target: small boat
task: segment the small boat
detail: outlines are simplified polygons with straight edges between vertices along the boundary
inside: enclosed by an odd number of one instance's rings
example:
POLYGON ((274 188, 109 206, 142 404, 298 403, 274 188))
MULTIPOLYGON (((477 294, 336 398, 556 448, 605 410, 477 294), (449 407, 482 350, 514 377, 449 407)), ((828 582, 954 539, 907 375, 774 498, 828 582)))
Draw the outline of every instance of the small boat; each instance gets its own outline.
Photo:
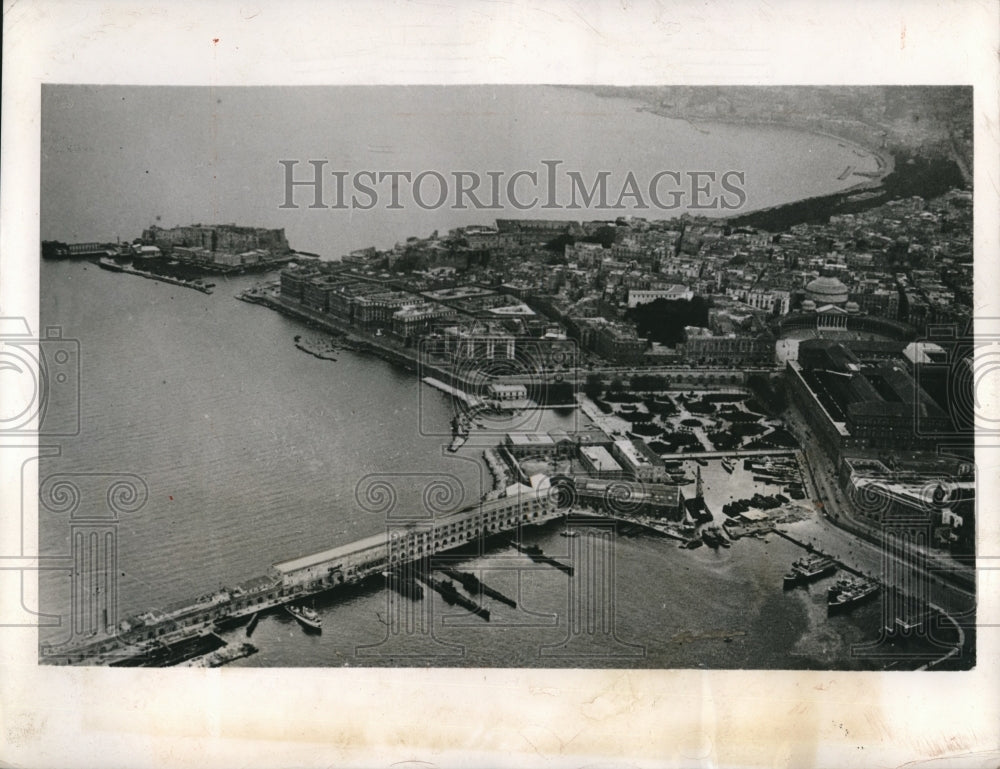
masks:
POLYGON ((123 267, 114 260, 106 257, 103 257, 98 260, 98 266, 104 269, 117 272, 123 272, 123 267))
POLYGON ((734 472, 734 465, 732 461, 728 458, 723 458, 722 463, 722 467, 730 474, 734 472))
POLYGON ((560 532, 560 536, 573 538, 580 536, 579 532, 575 530, 567 529, 560 532))
POLYGON ((719 532, 712 527, 709 527, 702 530, 702 539, 706 545, 712 548, 717 548, 720 546, 723 539, 719 532))
POLYGON ((302 624, 306 628, 317 630, 321 630, 322 624, 322 620, 315 610, 305 606, 299 606, 288 604, 285 607, 286 611, 302 624))

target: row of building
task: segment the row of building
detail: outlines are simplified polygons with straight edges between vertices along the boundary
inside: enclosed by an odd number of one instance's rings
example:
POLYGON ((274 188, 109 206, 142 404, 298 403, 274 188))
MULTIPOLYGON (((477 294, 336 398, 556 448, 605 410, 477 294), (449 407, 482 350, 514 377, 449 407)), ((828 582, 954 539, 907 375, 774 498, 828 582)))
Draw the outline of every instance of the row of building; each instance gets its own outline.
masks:
POLYGON ((884 355, 883 345, 876 343, 878 351, 873 359, 861 360, 869 344, 813 339, 799 344, 798 360, 787 362, 788 385, 792 396, 831 455, 838 456, 846 449, 934 449, 944 436, 952 435, 958 428, 953 419, 923 387, 948 374, 943 367, 927 365, 928 344, 913 343, 888 356, 884 355))

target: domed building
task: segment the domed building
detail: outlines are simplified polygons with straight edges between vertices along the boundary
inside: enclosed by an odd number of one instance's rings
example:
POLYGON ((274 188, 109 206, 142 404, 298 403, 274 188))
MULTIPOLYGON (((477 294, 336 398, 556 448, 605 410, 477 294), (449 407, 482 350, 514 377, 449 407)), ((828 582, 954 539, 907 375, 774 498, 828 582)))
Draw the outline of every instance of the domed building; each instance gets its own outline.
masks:
POLYGON ((823 307, 827 305, 842 306, 848 301, 848 289, 846 285, 834 276, 821 276, 806 284, 806 297, 814 302, 817 307, 823 307))

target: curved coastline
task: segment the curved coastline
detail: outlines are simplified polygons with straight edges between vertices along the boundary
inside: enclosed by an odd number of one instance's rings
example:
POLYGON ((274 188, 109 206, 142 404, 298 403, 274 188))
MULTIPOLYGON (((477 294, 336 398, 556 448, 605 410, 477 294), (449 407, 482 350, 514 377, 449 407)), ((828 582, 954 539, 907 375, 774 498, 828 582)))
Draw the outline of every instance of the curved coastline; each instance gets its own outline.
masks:
POLYGON ((602 93, 587 86, 572 85, 563 87, 576 89, 601 99, 618 100, 627 103, 637 112, 648 113, 664 119, 686 123, 701 133, 709 133, 705 129, 714 126, 732 126, 754 128, 777 128, 790 130, 806 135, 834 141, 849 149, 862 152, 875 158, 879 170, 862 174, 863 179, 850 186, 758 208, 748 208, 741 213, 711 218, 721 221, 728 221, 739 226, 741 217, 771 212, 777 212, 788 206, 796 206, 839 196, 851 195, 880 189, 885 179, 896 170, 895 158, 888 148, 876 148, 858 141, 835 133, 801 125, 791 120, 712 117, 704 119, 671 112, 645 101, 640 96, 611 93, 602 93))
POLYGON ((862 207, 878 205, 883 202, 884 181, 897 170, 894 155, 886 148, 875 149, 871 146, 835 133, 804 126, 788 120, 711 117, 704 119, 672 113, 634 96, 602 93, 583 87, 583 91, 603 99, 617 99, 629 103, 635 111, 652 114, 660 118, 686 123, 701 133, 708 133, 707 128, 713 125, 758 128, 777 128, 834 141, 846 148, 874 157, 878 168, 877 172, 864 172, 862 180, 846 187, 759 208, 748 208, 741 213, 711 218, 720 222, 727 222, 735 226, 751 226, 766 230, 780 231, 796 223, 815 221, 825 215, 831 215, 852 196, 868 193, 872 196, 860 202, 862 207))
POLYGON ((650 113, 664 118, 688 123, 697 129, 714 125, 727 126, 760 127, 788 129, 801 133, 833 140, 851 149, 859 150, 876 158, 880 171, 884 171, 883 176, 891 172, 894 166, 893 156, 885 149, 876 149, 855 139, 850 138, 831 132, 808 127, 786 120, 764 120, 760 119, 712 117, 707 119, 693 118, 667 113, 648 105, 641 104, 636 110, 650 113))
POLYGON ((789 121, 734 118, 713 118, 704 120, 666 113, 648 105, 641 104, 636 110, 650 113, 666 119, 686 122, 697 130, 713 125, 724 126, 779 128, 835 141, 845 147, 874 157, 879 169, 870 176, 864 171, 865 179, 845 188, 757 209, 750 209, 746 214, 778 209, 786 206, 826 197, 858 192, 879 187, 884 179, 895 170, 895 161, 893 155, 886 150, 876 149, 852 139, 826 131, 805 127, 789 121))

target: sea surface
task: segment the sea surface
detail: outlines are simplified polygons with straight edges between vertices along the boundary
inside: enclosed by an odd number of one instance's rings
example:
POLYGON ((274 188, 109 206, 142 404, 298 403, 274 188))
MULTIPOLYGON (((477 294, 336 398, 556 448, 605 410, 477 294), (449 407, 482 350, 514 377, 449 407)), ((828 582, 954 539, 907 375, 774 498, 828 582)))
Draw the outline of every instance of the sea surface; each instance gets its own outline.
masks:
MULTIPOLYGON (((294 348, 294 336, 310 332, 295 321, 233 297, 262 277, 218 278, 214 295, 99 269, 91 263, 41 262, 41 323, 80 343, 80 435, 60 441, 60 455, 42 460, 39 478, 71 474, 82 493, 81 509, 104 509, 107 473, 141 477, 146 495, 117 525, 117 617, 184 601, 265 573, 270 564, 385 531, 385 514, 367 511, 356 490, 374 474, 389 475, 398 511, 421 510, 430 481, 443 478, 452 491, 434 500, 442 511, 475 502, 491 483, 476 446, 451 455, 444 450, 453 407, 449 398, 379 359, 343 351, 336 361, 319 360, 294 348)), ((42 237, 70 241, 132 239, 148 224, 230 221, 285 228, 293 246, 331 256, 368 244, 387 246, 408 236, 491 219, 498 211, 282 211, 279 157, 321 157, 346 167, 453 168, 514 170, 556 157, 583 169, 678 168, 684 170, 742 168, 753 208, 847 187, 836 175, 860 157, 834 139, 770 127, 696 126, 637 111, 635 103, 556 88, 217 89, 85 88, 59 86, 43 92, 42 237)), ((727 550, 681 550, 675 541, 637 532, 608 539, 599 526, 577 538, 561 537, 559 526, 525 531, 525 538, 557 556, 579 547, 579 567, 572 579, 502 546, 459 563, 519 602, 517 611, 492 601, 493 622, 463 615, 429 591, 422 603, 402 606, 378 581, 316 600, 325 632, 312 637, 281 612, 263 617, 252 638, 261 651, 239 665, 394 665, 810 668, 864 666, 849 655, 850 644, 877 634, 877 605, 828 621, 823 606, 825 583, 784 593, 780 576, 802 551, 783 539, 743 540, 727 550)), ((42 553, 60 555, 70 551, 68 515, 44 510, 39 517, 42 553)), ((66 617, 71 603, 69 572, 41 573, 42 610, 66 617)), ((712 496, 726 483, 742 483, 709 503, 758 491, 751 479, 733 480, 713 464, 704 471, 712 496)), ((586 417, 545 412, 544 429, 575 427, 586 417)), ((59 640, 66 629, 43 629, 43 639, 59 640)), ((578 220, 602 215, 575 211, 578 220)))
MULTIPOLYGON (((688 122, 654 115, 632 100, 599 97, 573 88, 522 86, 235 88, 132 87, 55 85, 42 88, 41 238, 66 241, 131 240, 152 224, 168 227, 203 221, 285 228, 292 247, 334 258, 364 246, 389 247, 411 236, 426 236, 462 225, 491 223, 497 216, 572 220, 609 219, 629 213, 656 219, 671 218, 685 211, 543 208, 546 161, 560 161, 557 205, 570 204, 567 171, 577 171, 589 188, 601 172, 607 172, 610 203, 615 202, 629 172, 633 172, 645 197, 649 181, 658 171, 743 173, 747 201, 738 211, 698 210, 708 216, 731 215, 845 189, 864 179, 854 176, 838 178, 849 166, 859 171, 877 170, 876 156, 852 143, 791 128, 688 122), (285 171, 280 160, 295 160, 295 180, 312 179, 310 160, 326 160, 326 172, 439 172, 450 184, 455 172, 472 171, 484 179, 478 197, 488 205, 486 172, 503 172, 503 187, 515 171, 538 172, 542 201, 522 211, 453 208, 450 202, 435 209, 436 182, 425 181, 425 209, 411 203, 403 180, 399 208, 388 208, 389 179, 378 185, 382 197, 374 208, 312 209, 312 189, 298 187, 292 201, 299 209, 280 208, 285 202, 285 171)), ((333 206, 335 187, 332 173, 323 188, 323 202, 333 206)), ((516 195, 530 203, 527 179, 521 178, 516 195)), ((660 197, 667 203, 668 176, 660 197)), ((684 204, 694 201, 689 189, 684 204)))
MULTIPOLYGON (((386 517, 355 497, 359 482, 381 473, 396 491, 396 512, 424 511, 427 483, 442 479, 453 490, 435 503, 443 510, 475 502, 490 483, 477 446, 465 446, 456 457, 443 450, 453 406, 449 398, 379 359, 343 351, 335 362, 317 359, 294 348, 294 336, 314 332, 268 309, 236 301, 232 295, 259 277, 220 279, 213 295, 99 269, 91 263, 43 262, 43 321, 62 324, 65 337, 81 339, 81 436, 63 441, 60 456, 43 460, 40 475, 90 473, 140 476, 149 493, 144 505, 120 518, 118 529, 118 618, 188 599, 265 573, 270 564, 385 531, 386 517)), ((803 551, 781 538, 743 539, 727 550, 684 550, 673 540, 636 532, 614 536, 597 524, 583 527, 579 538, 562 537, 560 525, 526 530, 523 538, 568 561, 573 547, 591 548, 574 553, 575 576, 530 561, 502 543, 485 553, 459 556, 456 564, 517 601, 517 611, 488 599, 493 616, 488 624, 444 603, 430 590, 419 605, 400 600, 377 581, 315 600, 325 622, 322 636, 306 635, 292 619, 278 612, 263 617, 251 639, 262 651, 236 665, 335 665, 602 666, 764 668, 852 667, 849 645, 877 633, 877 606, 827 621, 824 608, 825 582, 786 593, 780 576, 803 551), (591 617, 591 631, 570 633, 571 617, 591 617)), ((714 461, 702 470, 710 506, 765 490, 740 469, 731 477, 714 461)), ((71 593, 69 572, 41 573, 42 610, 68 617, 71 593)), ((70 527, 66 515, 43 513, 40 531, 43 553, 67 553, 70 527)), ((102 480, 75 477, 85 506, 106 509, 102 480)), ((586 416, 546 411, 542 429, 586 424, 586 416)), ((65 631, 46 628, 42 636, 57 641, 65 631)))

